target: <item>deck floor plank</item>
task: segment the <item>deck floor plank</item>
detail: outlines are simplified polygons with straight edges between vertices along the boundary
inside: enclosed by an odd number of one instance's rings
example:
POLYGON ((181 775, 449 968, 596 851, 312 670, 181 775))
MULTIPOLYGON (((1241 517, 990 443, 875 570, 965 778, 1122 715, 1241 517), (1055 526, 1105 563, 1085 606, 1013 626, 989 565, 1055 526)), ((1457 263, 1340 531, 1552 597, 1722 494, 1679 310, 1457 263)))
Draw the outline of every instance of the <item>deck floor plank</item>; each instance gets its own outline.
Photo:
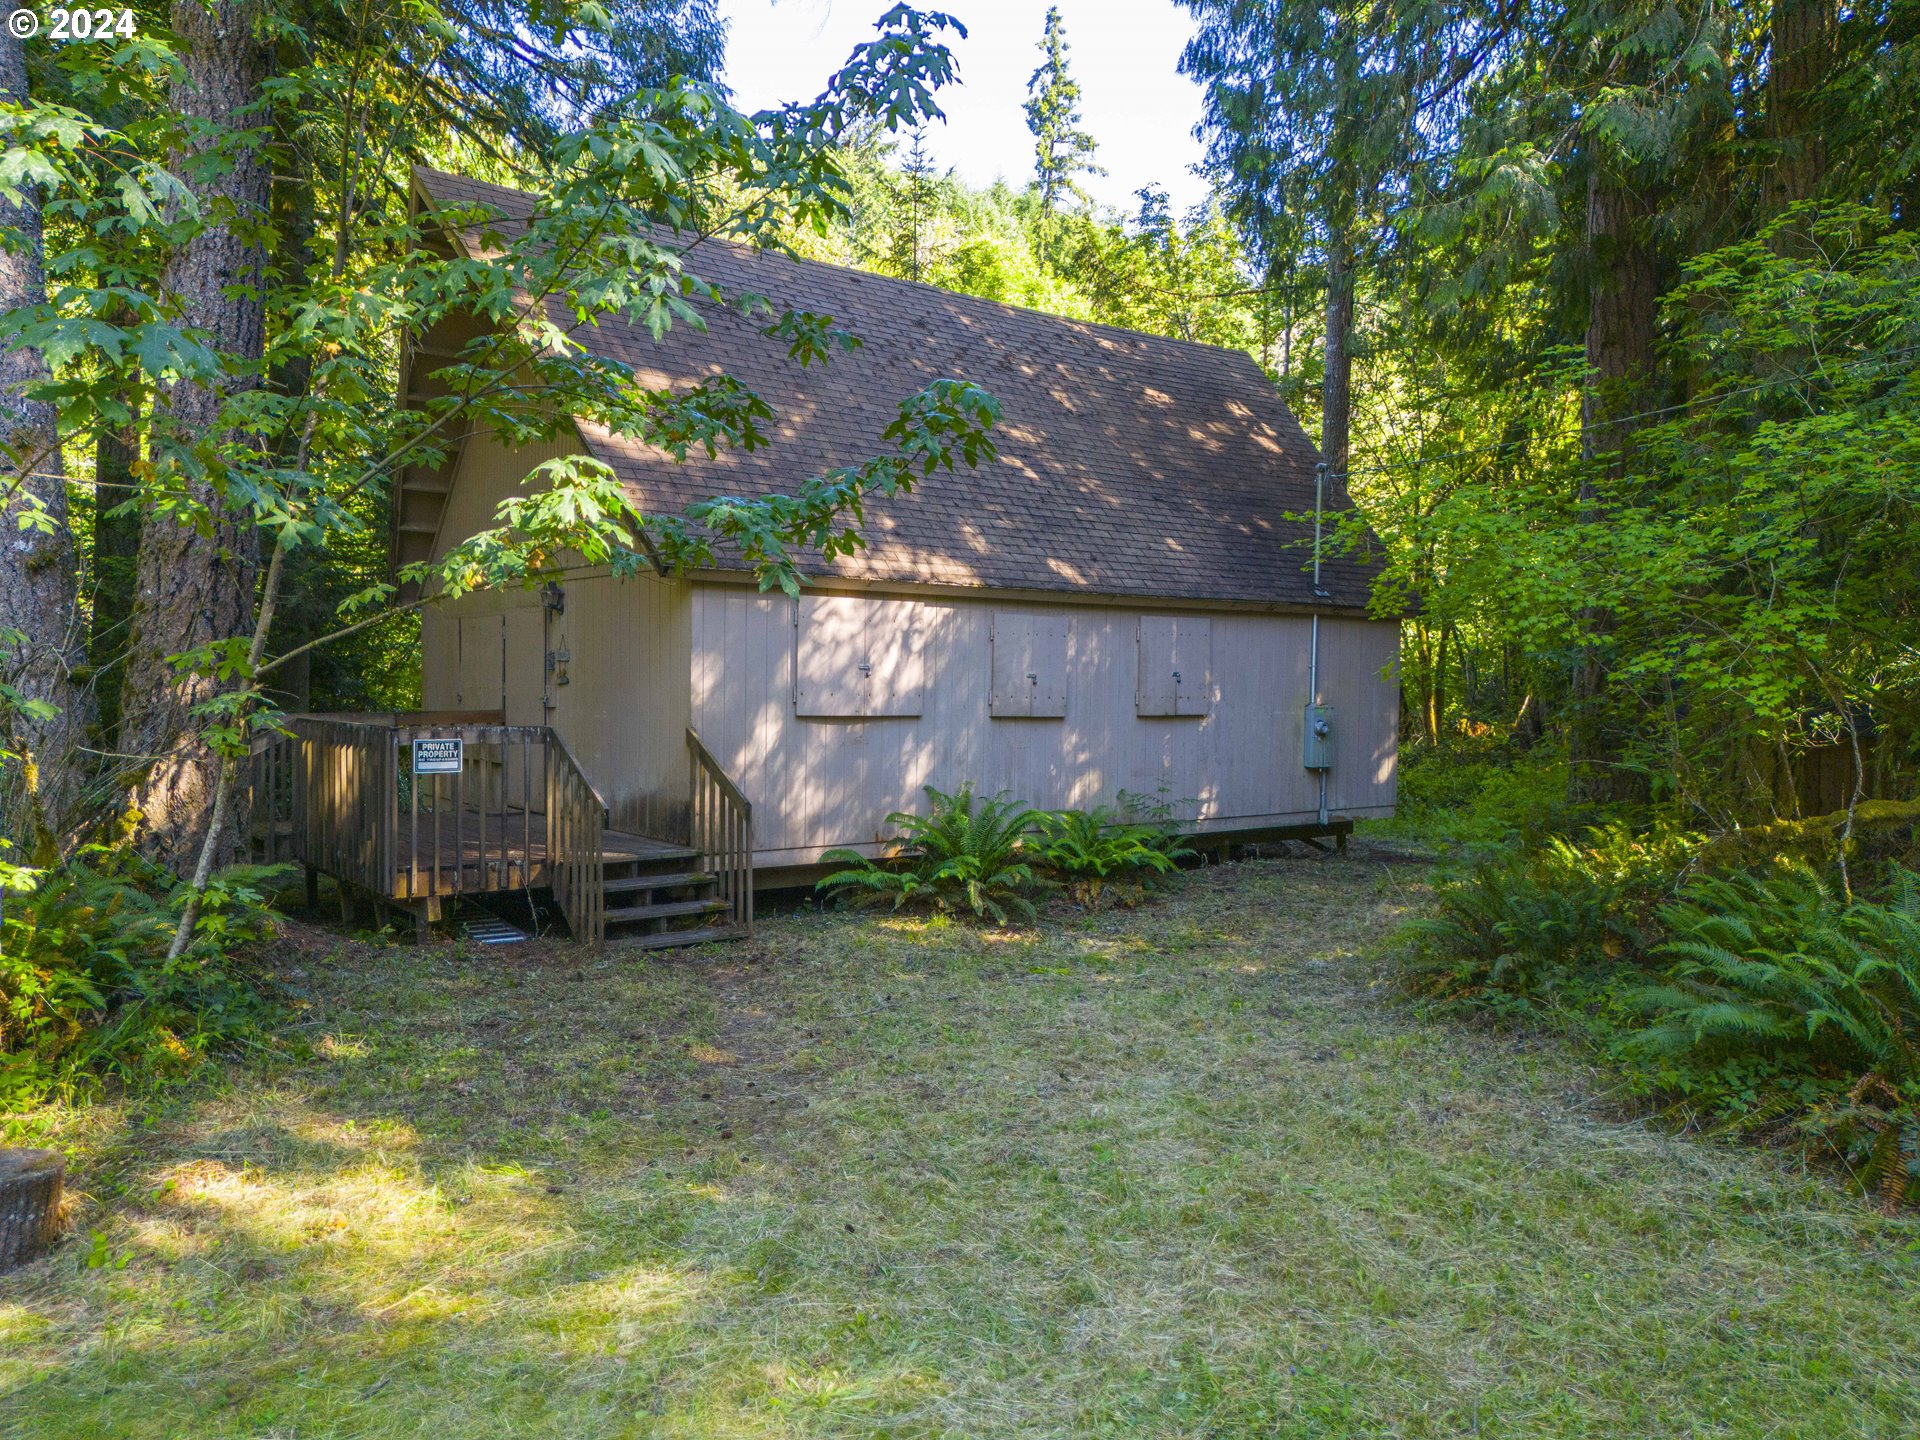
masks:
MULTIPOLYGON (((423 832, 416 837, 400 836, 393 893, 394 899, 409 899, 408 881, 416 875, 412 896, 492 893, 549 885, 545 814, 537 810, 525 815, 518 807, 509 810, 491 809, 483 813, 472 806, 459 813, 449 806, 443 810, 438 874, 435 870, 433 811, 422 809, 423 832), (482 838, 488 832, 525 839, 509 844, 503 860, 499 846, 486 847, 482 838), (448 841, 459 836, 458 850, 448 841)), ((602 855, 608 864, 691 860, 697 853, 686 846, 609 828, 603 834, 602 855)))

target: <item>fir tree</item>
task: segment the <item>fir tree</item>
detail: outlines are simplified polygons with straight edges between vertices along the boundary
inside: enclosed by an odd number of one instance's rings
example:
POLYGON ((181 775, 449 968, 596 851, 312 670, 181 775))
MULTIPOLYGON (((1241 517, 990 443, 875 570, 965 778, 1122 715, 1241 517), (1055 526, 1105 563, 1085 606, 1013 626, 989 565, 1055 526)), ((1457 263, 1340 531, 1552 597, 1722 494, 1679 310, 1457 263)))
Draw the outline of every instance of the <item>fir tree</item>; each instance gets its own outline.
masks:
POLYGON ((932 211, 935 170, 933 161, 925 146, 925 128, 921 125, 913 130, 901 172, 905 185, 907 205, 907 227, 896 239, 894 260, 900 272, 916 283, 923 278, 923 267, 928 257, 923 241, 924 227, 932 211))
POLYGON ((1096 142, 1081 126, 1079 85, 1068 72, 1066 60, 1068 47, 1058 6, 1048 7, 1043 38, 1039 46, 1045 59, 1030 77, 1025 111, 1029 129, 1035 138, 1036 182, 1044 215, 1053 216, 1064 196, 1075 196, 1085 202, 1090 199, 1077 183, 1076 176, 1106 174, 1094 161, 1096 142))

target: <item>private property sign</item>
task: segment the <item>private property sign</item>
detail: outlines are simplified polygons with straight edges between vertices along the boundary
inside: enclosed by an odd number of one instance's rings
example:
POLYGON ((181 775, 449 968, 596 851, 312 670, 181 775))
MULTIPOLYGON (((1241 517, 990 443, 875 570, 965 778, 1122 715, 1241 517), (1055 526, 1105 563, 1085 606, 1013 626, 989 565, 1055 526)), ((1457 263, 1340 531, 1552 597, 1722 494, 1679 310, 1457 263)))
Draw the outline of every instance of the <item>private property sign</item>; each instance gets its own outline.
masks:
POLYGON ((458 738, 416 738, 413 742, 413 773, 417 775, 430 774, 458 774, 463 768, 463 741, 458 738))

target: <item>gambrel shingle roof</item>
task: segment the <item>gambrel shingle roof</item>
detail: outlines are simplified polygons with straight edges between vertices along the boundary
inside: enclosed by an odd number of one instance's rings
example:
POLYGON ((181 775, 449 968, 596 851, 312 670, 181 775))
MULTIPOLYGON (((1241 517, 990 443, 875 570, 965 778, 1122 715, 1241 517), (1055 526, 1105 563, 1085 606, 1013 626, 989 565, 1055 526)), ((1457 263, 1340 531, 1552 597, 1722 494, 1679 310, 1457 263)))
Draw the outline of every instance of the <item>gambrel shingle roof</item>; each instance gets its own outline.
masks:
MULTIPOLYGON (((762 449, 676 463, 663 453, 582 424, 582 438, 651 512, 674 511, 701 497, 776 493, 812 474, 874 455, 901 399, 940 377, 968 380, 993 393, 1002 408, 996 463, 934 475, 911 493, 867 505, 867 550, 825 565, 810 557, 809 572, 867 581, 1363 610, 1379 565, 1354 558, 1327 557, 1317 603, 1310 579, 1312 525, 1285 517, 1313 510, 1316 451, 1255 361, 1242 352, 1066 319, 918 284, 709 240, 689 256, 689 269, 729 290, 754 292, 784 306, 826 314, 861 337, 862 348, 805 369, 759 331, 764 322, 709 310, 707 334, 678 326, 657 342, 643 327, 604 322, 583 336, 590 349, 627 363, 648 387, 686 387, 724 371, 758 392, 775 411, 762 449)), ((524 193, 438 172, 419 171, 415 179, 427 203, 496 205, 508 218, 527 211, 524 193)), ((1328 482, 1328 512, 1350 504, 1343 486, 1328 482)))

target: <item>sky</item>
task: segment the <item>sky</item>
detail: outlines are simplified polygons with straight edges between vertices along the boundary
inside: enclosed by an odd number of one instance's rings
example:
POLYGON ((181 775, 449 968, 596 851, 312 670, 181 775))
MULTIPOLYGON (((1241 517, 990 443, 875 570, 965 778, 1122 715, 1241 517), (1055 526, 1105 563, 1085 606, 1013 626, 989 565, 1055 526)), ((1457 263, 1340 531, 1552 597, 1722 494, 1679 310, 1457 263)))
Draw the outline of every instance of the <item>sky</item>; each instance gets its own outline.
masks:
MULTIPOLYGON (((1206 185, 1189 171, 1203 156, 1192 131, 1202 109, 1198 87, 1177 72, 1178 59, 1194 27, 1190 15, 1172 0, 1057 0, 1064 20, 1070 72, 1081 85, 1083 126, 1098 142, 1097 162, 1111 173, 1080 181, 1098 203, 1132 213, 1138 206, 1134 191, 1150 183, 1169 192, 1176 215, 1205 199, 1206 185)), ((929 128, 928 147, 940 166, 981 187, 1002 176, 1018 186, 1032 177, 1033 145, 1022 110, 1028 79, 1038 64, 1047 0, 929 0, 919 7, 945 10, 968 26, 969 37, 953 43, 960 81, 939 94, 948 122, 929 128)), ((730 23, 725 78, 745 110, 812 96, 871 29, 892 0, 721 0, 720 10, 730 23)))

